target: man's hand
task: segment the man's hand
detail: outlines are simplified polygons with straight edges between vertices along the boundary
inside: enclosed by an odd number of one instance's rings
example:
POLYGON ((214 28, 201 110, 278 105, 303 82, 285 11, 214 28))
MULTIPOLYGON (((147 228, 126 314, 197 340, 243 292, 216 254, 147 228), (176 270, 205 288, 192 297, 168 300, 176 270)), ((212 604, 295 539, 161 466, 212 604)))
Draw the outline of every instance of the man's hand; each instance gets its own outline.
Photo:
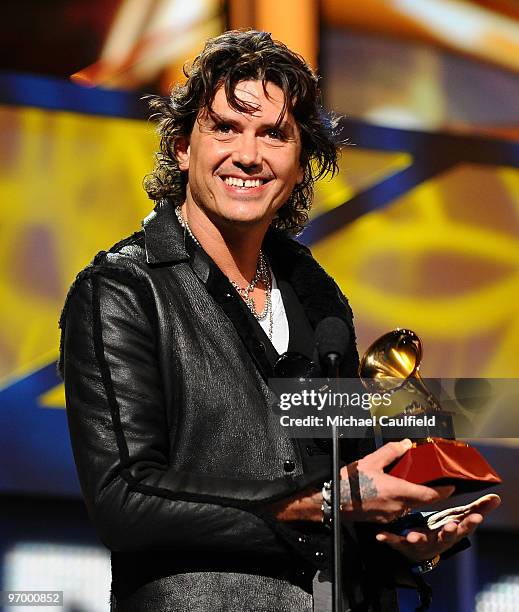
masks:
POLYGON ((430 559, 444 552, 453 546, 463 538, 472 534, 478 525, 482 523, 486 515, 499 506, 501 501, 498 495, 490 494, 477 499, 471 506, 471 512, 459 522, 451 521, 438 529, 434 530, 423 528, 410 530, 404 537, 384 531, 377 535, 377 540, 386 543, 412 561, 418 562, 430 559))
MULTIPOLYGON (((443 487, 435 488, 414 484, 385 473, 384 468, 403 455, 412 445, 410 439, 386 444, 364 458, 341 469, 341 495, 342 515, 345 521, 366 521, 382 523, 389 523, 414 508, 421 507, 448 498, 452 493, 455 487, 443 487)), ((323 500, 320 492, 307 491, 275 504, 270 509, 280 521, 301 521, 305 520, 318 521, 322 520, 321 505, 323 500)))
POLYGON ((381 523, 388 523, 398 518, 414 508, 421 507, 443 500, 450 496, 455 488, 450 486, 433 488, 408 482, 400 478, 394 477, 384 472, 384 468, 402 456, 412 445, 411 441, 407 439, 400 442, 390 442, 362 459, 347 466, 341 470, 341 497, 342 515, 345 520, 352 521, 365 521, 381 523))

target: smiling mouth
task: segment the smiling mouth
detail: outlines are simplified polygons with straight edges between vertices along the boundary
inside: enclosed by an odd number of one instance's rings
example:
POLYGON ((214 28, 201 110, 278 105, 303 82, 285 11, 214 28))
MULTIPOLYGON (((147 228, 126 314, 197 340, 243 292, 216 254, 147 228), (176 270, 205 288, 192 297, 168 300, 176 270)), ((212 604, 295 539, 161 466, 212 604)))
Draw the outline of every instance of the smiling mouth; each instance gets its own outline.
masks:
POLYGON ((224 183, 229 186, 234 187, 246 189, 254 188, 258 188, 267 183, 271 179, 244 179, 228 176, 224 177, 221 177, 224 183))

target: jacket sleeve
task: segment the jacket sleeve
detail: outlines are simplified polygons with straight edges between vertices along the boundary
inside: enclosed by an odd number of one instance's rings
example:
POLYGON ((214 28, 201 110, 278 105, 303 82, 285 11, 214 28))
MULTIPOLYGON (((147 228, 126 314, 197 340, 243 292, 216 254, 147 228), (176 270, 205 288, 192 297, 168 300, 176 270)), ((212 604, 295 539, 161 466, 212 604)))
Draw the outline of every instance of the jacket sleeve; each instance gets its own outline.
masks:
POLYGON ((187 494, 179 484, 183 479, 168 463, 170 439, 152 322, 144 313, 142 296, 128 284, 99 273, 93 268, 79 279, 69 294, 60 324, 62 329, 61 364, 65 385, 67 412, 72 446, 80 483, 89 513, 103 543, 113 551, 183 548, 240 552, 253 549, 260 554, 280 553, 280 545, 274 532, 255 511, 206 496, 187 494))

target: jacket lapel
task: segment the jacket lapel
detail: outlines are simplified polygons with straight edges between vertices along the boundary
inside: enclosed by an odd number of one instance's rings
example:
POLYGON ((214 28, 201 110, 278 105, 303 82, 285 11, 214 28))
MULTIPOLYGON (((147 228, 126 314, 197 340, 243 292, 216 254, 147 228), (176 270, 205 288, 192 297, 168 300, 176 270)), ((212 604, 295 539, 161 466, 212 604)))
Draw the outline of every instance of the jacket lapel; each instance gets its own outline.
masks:
POLYGON ((350 306, 335 282, 323 269, 311 255, 309 249, 288 237, 283 233, 275 230, 270 230, 265 238, 268 252, 282 267, 284 276, 291 285, 299 300, 314 331, 320 321, 331 316, 336 316, 345 322, 350 332, 350 341, 341 370, 341 376, 353 378, 357 376, 358 363, 353 316, 350 306))
MULTIPOLYGON (((247 308, 228 280, 205 252, 197 247, 179 224, 175 214, 173 205, 167 198, 158 202, 154 210, 143 222, 147 262, 156 266, 187 262, 234 325, 238 334, 265 380, 273 375, 272 364, 267 354, 268 347, 254 332, 247 308)), ((350 331, 350 346, 340 375, 347 377, 357 377, 358 362, 352 313, 348 303, 333 280, 319 265, 306 247, 291 239, 283 232, 271 228, 267 233, 264 244, 266 253, 280 271, 282 276, 291 287, 299 300, 313 331, 322 319, 331 316, 337 316, 345 322, 350 331)))

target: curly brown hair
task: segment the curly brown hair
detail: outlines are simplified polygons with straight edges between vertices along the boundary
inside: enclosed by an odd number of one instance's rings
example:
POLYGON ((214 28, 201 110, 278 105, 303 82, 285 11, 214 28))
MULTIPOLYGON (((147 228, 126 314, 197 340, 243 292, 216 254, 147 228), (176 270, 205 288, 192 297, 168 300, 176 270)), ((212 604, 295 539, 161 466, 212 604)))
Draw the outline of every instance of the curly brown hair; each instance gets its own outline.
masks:
POLYGON ((153 172, 145 177, 143 185, 152 200, 169 197, 176 207, 184 202, 186 190, 187 173, 180 170, 175 154, 175 145, 178 137, 189 137, 197 117, 204 108, 210 111, 217 89, 224 87, 228 103, 236 111, 249 113, 254 111, 253 105, 237 98, 235 94, 235 86, 243 80, 261 80, 265 89, 267 81, 281 88, 284 95, 284 106, 277 121, 281 121, 285 112, 291 112, 299 127, 301 136, 301 165, 305 171, 302 184, 296 185, 287 201, 279 210, 272 223, 274 227, 294 233, 300 232, 307 220, 312 201, 314 182, 328 174, 334 175, 337 171, 339 144, 335 138, 336 119, 322 110, 317 77, 301 56, 295 53, 282 43, 272 39, 270 33, 251 30, 243 31, 233 30, 208 40, 203 50, 189 67, 183 69, 187 80, 183 85, 175 85, 169 97, 147 96, 153 119, 157 121, 160 138, 160 147, 153 172))

